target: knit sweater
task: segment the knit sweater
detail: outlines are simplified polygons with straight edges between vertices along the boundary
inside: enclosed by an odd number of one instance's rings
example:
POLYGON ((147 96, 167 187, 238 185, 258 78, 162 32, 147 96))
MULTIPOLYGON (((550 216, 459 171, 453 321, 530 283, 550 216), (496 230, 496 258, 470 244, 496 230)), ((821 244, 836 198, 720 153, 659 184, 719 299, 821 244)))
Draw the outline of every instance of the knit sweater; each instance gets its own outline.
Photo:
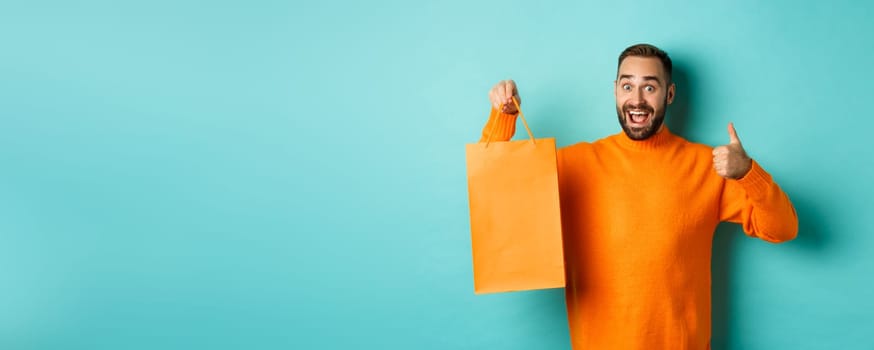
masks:
MULTIPOLYGON (((711 256, 714 231, 720 221, 739 223, 747 235, 776 243, 793 239, 797 235, 798 225, 796 213, 787 196, 757 162, 753 161, 750 171, 738 180, 728 180, 718 175, 712 167, 712 147, 690 142, 672 133, 665 127, 650 138, 640 141, 631 140, 622 132, 591 143, 583 142, 557 149, 557 163, 566 268, 566 304, 573 349, 582 349, 709 349, 711 334, 711 256)), ((516 115, 503 114, 493 109, 483 132, 483 141, 487 136, 495 122, 492 140, 508 141, 515 132, 516 115)))

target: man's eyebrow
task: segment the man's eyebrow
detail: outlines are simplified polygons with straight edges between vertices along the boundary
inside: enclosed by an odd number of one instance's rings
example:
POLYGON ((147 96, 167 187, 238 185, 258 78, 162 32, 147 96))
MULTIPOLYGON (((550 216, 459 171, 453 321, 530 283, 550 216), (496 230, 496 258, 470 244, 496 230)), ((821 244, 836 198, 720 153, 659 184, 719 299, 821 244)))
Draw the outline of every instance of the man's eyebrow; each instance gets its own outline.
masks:
MULTIPOLYGON (((661 84, 661 82, 659 78, 655 76, 644 76, 642 79, 645 81, 650 81, 654 80, 655 81, 659 84, 661 84)), ((624 75, 620 75, 619 80, 625 79, 631 79, 635 76, 631 75, 625 74, 624 75)))

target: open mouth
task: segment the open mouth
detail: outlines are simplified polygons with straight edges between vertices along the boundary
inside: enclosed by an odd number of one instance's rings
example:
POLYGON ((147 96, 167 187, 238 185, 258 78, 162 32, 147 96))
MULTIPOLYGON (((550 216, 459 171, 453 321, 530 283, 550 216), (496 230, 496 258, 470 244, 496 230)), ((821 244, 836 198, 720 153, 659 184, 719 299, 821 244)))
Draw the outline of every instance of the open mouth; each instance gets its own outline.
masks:
POLYGON ((652 112, 648 110, 635 109, 631 109, 626 111, 626 119, 629 125, 635 127, 641 127, 646 126, 652 116, 652 112))

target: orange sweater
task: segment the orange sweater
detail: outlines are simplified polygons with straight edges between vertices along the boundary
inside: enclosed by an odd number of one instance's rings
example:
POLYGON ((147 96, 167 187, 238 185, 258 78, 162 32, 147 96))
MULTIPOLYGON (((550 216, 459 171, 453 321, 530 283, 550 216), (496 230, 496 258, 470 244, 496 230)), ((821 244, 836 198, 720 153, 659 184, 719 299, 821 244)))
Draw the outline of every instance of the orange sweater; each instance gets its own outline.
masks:
MULTIPOLYGON (((740 180, 726 180, 713 171, 711 147, 690 142, 664 129, 647 140, 633 141, 622 132, 591 143, 580 143, 558 149, 557 158, 566 266, 566 302, 573 349, 708 349, 711 335, 711 258, 713 234, 719 221, 741 223, 746 234, 771 242, 781 242, 793 239, 797 233, 797 216, 790 201, 768 174, 754 161, 751 170, 740 180)), ((497 123, 492 140, 509 140, 515 132, 515 115, 507 115, 493 110, 483 132, 484 141, 493 123, 497 123)))

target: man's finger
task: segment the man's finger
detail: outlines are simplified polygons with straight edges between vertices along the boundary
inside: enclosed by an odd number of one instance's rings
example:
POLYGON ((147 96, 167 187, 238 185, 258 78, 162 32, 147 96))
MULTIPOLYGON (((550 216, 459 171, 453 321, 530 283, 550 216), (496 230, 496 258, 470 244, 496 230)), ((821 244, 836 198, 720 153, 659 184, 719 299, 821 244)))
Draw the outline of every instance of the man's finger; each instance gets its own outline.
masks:
POLYGON ((728 126, 728 131, 730 138, 730 143, 733 144, 740 144, 740 141, 738 137, 735 129, 733 123, 729 123, 728 126))
POLYGON ((508 102, 511 96, 512 98, 514 88, 513 84, 508 81, 504 85, 504 90, 505 88, 504 94, 504 96, 508 102))

